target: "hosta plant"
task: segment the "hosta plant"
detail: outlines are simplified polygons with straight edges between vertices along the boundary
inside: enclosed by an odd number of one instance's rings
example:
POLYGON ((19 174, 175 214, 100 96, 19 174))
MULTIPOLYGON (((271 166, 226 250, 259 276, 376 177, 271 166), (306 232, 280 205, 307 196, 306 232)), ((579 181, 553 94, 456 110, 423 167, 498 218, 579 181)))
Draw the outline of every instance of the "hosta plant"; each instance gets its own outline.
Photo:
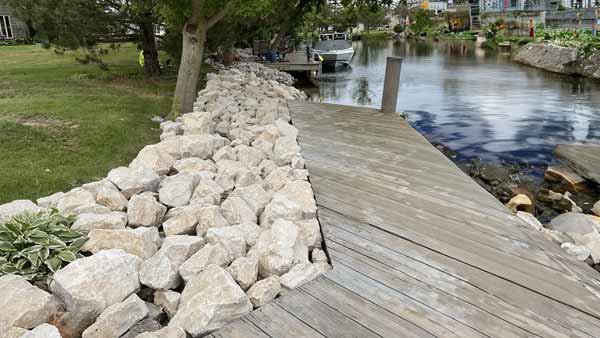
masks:
POLYGON ((83 233, 70 228, 74 220, 72 216, 67 217, 59 214, 57 210, 52 210, 36 213, 26 213, 14 217, 4 224, 0 224, 0 276, 10 273, 20 275, 31 281, 44 281, 60 268, 80 257, 80 249, 87 239, 83 233))

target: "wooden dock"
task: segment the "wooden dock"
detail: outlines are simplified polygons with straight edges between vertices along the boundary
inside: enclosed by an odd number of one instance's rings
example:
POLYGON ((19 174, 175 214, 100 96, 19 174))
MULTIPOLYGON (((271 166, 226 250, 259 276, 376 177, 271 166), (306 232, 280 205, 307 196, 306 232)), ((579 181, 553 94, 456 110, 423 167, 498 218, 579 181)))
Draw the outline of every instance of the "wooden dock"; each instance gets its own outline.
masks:
POLYGON ((238 320, 210 336, 223 338, 314 337, 322 338, 419 337, 459 338, 476 337, 600 337, 600 275, 585 264, 571 259, 560 248, 526 225, 439 152, 397 114, 385 114, 373 109, 293 101, 289 105, 293 121, 300 131, 300 141, 318 204, 318 214, 334 270, 238 320))
POLYGON ((282 71, 289 72, 306 72, 311 73, 311 77, 318 79, 322 73, 322 63, 319 61, 315 61, 313 60, 307 61, 306 55, 305 51, 299 50, 285 56, 288 62, 273 62, 275 63, 266 62, 262 63, 264 66, 282 71))

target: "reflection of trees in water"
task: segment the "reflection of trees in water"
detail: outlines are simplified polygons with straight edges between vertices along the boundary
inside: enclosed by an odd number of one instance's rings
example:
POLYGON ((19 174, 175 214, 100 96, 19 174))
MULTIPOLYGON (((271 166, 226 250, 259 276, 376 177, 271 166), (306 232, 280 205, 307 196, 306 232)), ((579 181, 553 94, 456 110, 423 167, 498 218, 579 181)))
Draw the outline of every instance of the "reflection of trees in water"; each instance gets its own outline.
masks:
POLYGON ((388 40, 384 39, 367 39, 353 44, 355 51, 355 58, 358 58, 353 63, 364 66, 375 64, 380 62, 385 58, 388 40))
POLYGON ((365 76, 360 78, 356 79, 353 88, 352 96, 353 100, 359 104, 364 105, 371 105, 372 101, 369 90, 369 81, 365 76))

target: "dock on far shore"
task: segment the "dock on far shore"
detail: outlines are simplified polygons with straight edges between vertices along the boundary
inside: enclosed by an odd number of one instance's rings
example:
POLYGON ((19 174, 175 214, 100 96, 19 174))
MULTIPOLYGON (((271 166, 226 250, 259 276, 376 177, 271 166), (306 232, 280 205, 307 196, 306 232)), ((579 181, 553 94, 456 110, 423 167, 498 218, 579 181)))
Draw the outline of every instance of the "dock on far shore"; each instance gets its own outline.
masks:
POLYGON ((299 337, 331 338, 432 337, 444 338, 571 337, 600 337, 600 277, 590 266, 569 256, 556 244, 544 238, 543 234, 527 225, 457 167, 396 113, 383 113, 376 109, 307 102, 289 101, 292 123, 299 129, 299 140, 316 197, 324 241, 333 269, 313 281, 283 295, 271 303, 237 320, 210 336, 216 338, 276 338, 299 337))
POLYGON ((322 62, 318 61, 314 61, 314 57, 309 58, 311 60, 307 60, 306 52, 301 49, 294 51, 293 53, 287 54, 285 58, 288 62, 258 62, 267 67, 287 72, 299 72, 297 73, 305 72, 310 80, 316 80, 320 79, 322 72, 322 62))

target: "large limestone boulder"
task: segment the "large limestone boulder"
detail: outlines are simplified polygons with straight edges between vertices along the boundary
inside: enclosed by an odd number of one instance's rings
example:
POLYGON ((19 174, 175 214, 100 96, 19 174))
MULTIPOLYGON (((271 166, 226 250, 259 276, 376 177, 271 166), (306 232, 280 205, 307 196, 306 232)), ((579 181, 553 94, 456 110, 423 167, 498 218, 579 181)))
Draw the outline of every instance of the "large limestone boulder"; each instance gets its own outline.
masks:
POLYGON ((219 244, 206 244, 205 246, 193 255, 180 266, 179 272, 184 281, 188 281, 198 274, 206 269, 210 265, 217 265, 225 268, 231 261, 229 252, 219 244))
POLYGON ((59 301, 50 294, 32 285, 22 277, 16 275, 8 274, 0 277, 0 316, 0 330, 13 326, 30 329, 48 321, 52 317, 57 314, 60 308, 59 301))
POLYGON ((283 195, 275 195, 271 201, 265 206, 264 210, 259 217, 259 224, 264 228, 269 228, 278 219, 283 219, 291 221, 298 221, 302 220, 304 215, 302 206, 298 203, 289 199, 283 195))
POLYGON ((184 172, 190 172, 190 173, 202 171, 207 171, 211 172, 216 173, 217 171, 216 167, 213 161, 209 159, 205 160, 198 158, 187 158, 176 161, 172 168, 179 173, 184 172))
POLYGON ((317 219, 313 218, 314 219, 305 220, 296 222, 302 239, 309 250, 313 250, 315 248, 320 248, 322 243, 322 239, 320 225, 317 219))
POLYGON ((300 152, 300 148, 295 138, 289 137, 281 137, 277 139, 274 148, 274 158, 275 162, 279 165, 285 165, 291 163, 292 159, 300 152))
POLYGON ((236 188, 231 194, 231 196, 238 197, 245 201, 250 208, 254 211, 257 216, 262 212, 264 208, 269 202, 271 198, 270 194, 266 192, 260 184, 255 184, 247 186, 236 188))
POLYGON ((154 293, 154 303, 163 309, 169 318, 172 318, 176 313, 179 305, 181 294, 172 290, 159 290, 154 293))
POLYGON ((157 201, 152 192, 146 192, 141 194, 132 196, 128 204, 127 213, 129 225, 134 227, 139 226, 159 226, 168 208, 157 201))
POLYGON ((223 227, 228 226, 229 223, 222 214, 220 207, 216 206, 209 206, 207 207, 202 207, 196 211, 196 216, 198 223, 196 230, 196 234, 199 236, 204 236, 207 231, 212 228, 223 227))
POLYGON ((237 160, 241 162, 245 166, 249 168, 256 167, 266 158, 266 154, 262 151, 254 147, 250 147, 245 145, 241 145, 236 148, 237 160))
POLYGON ((62 337, 57 327, 49 324, 41 324, 32 330, 26 333, 18 338, 62 338, 62 337))
POLYGON ((63 197, 65 193, 63 192, 58 192, 49 196, 40 198, 36 200, 37 205, 42 208, 56 208, 56 206, 59 200, 63 197))
POLYGON ((210 179, 200 179, 195 189, 191 198, 192 200, 196 200, 200 199, 208 201, 212 204, 219 205, 221 200, 222 195, 225 190, 219 185, 214 181, 210 179))
POLYGON ((246 242, 244 234, 238 227, 226 226, 224 227, 216 227, 208 229, 205 235, 207 242, 213 244, 218 244, 225 248, 229 255, 229 260, 232 261, 239 257, 246 255, 246 242))
POLYGON ((204 241, 201 237, 180 235, 178 236, 170 236, 165 239, 160 250, 153 256, 142 264, 140 271, 140 282, 145 285, 157 290, 163 290, 174 289, 180 284, 181 280, 179 273, 179 268, 185 261, 203 247, 204 241))
POLYGON ((564 74, 577 74, 579 61, 577 48, 563 47, 547 43, 529 43, 519 49, 513 57, 515 61, 553 72, 564 74))
POLYGON ((159 189, 159 200, 164 204, 171 207, 177 207, 189 204, 190 199, 198 182, 195 179, 193 175, 184 172, 176 175, 165 178, 161 183, 159 189))
POLYGON ((562 214, 551 220, 549 225, 550 229, 554 230, 567 235, 574 240, 575 244, 579 245, 583 245, 587 247, 591 250, 591 256, 595 264, 596 263, 600 263, 600 233, 598 232, 596 223, 588 215, 572 212, 567 212, 569 213, 562 214))
POLYGON ((168 154, 162 151, 154 145, 148 145, 143 148, 138 154, 136 158, 130 163, 129 167, 133 170, 138 170, 142 168, 147 168, 152 170, 159 175, 164 175, 168 174, 172 167, 175 162, 174 158, 168 154))
POLYGON ((71 228, 77 230, 87 232, 93 229, 109 229, 113 230, 120 229, 125 229, 127 222, 127 214, 123 212, 112 212, 104 214, 87 213, 79 214, 76 219, 71 228))
POLYGON ((225 219, 231 224, 238 224, 246 222, 257 222, 257 217, 255 211, 242 199, 238 197, 234 196, 229 196, 222 204, 220 210, 225 219))
POLYGON ((210 135, 185 135, 181 137, 181 152, 182 158, 195 157, 202 159, 209 159, 213 153, 213 140, 210 135))
POLYGON ((168 218, 163 224, 163 230, 166 236, 180 235, 193 234, 196 229, 198 222, 197 218, 193 209, 190 205, 189 207, 185 207, 182 211, 168 218))
POLYGON ((66 307, 67 313, 62 319, 71 332, 81 332, 90 325, 106 308, 123 300, 140 289, 139 276, 139 271, 142 261, 139 257, 129 254, 122 250, 105 250, 91 256, 76 260, 55 273, 50 288, 53 294, 61 300, 66 307))
POLYGON ((280 281, 283 288, 287 290, 292 290, 302 285, 311 281, 316 278, 319 274, 319 270, 314 264, 310 263, 300 263, 291 268, 286 274, 282 275, 280 281))
POLYGON ((144 167, 136 170, 125 167, 119 167, 112 170, 108 174, 107 179, 117 186, 121 191, 125 198, 129 199, 130 197, 143 191, 156 191, 160 180, 159 175, 151 169, 144 167))
POLYGON ((106 182, 95 191, 96 203, 97 203, 115 211, 123 211, 127 206, 127 198, 119 191, 115 185, 108 181, 102 181, 106 182))
POLYGON ((275 123, 275 125, 280 135, 284 136, 285 137, 289 137, 295 140, 297 137, 299 133, 298 129, 284 120, 282 119, 278 119, 275 123))
POLYGON ((137 256, 144 260, 153 256, 157 251, 160 246, 160 237, 157 228, 153 227, 148 228, 142 227, 143 228, 114 230, 98 229, 93 229, 88 234, 89 240, 82 246, 81 251, 88 252, 97 253, 103 250, 116 249, 120 249, 126 252, 137 256))
POLYGON ((92 193, 82 188, 75 188, 65 194, 57 203, 57 208, 60 212, 65 213, 73 213, 74 210, 79 207, 84 206, 92 205, 96 204, 95 197, 92 193))
POLYGON ((95 323, 86 329, 82 334, 82 338, 117 338, 125 333, 138 322, 148 316, 149 311, 145 303, 135 293, 122 302, 110 306, 103 311, 97 319, 95 323))
POLYGON ((206 112, 194 112, 192 113, 188 113, 183 115, 181 119, 183 126, 183 130, 185 135, 204 134, 209 134, 213 133, 214 129, 214 123, 211 118, 210 113, 206 112))
POLYGON ((182 328, 193 337, 199 337, 205 334, 223 327, 227 322, 245 315, 252 310, 252 305, 244 292, 224 269, 216 265, 209 265, 205 270, 191 279, 187 284, 182 293, 178 310, 168 326, 182 328))
POLYGON ((173 137, 161 138, 161 142, 154 144, 158 151, 164 154, 168 154, 170 156, 174 159, 177 160, 181 159, 181 137, 176 135, 170 135, 173 137))
POLYGON ((246 257, 240 257, 233 261, 227 269, 230 274, 242 289, 247 290, 251 286, 257 281, 258 273, 258 258, 255 256, 250 256, 246 257))
POLYGON ((34 213, 44 210, 39 207, 31 201, 27 200, 16 200, 5 204, 0 205, 0 224, 6 222, 14 216, 21 214, 25 212, 30 212, 34 213))
POLYGON ((268 277, 274 275, 280 276, 286 273, 296 263, 308 261, 308 250, 301 237, 298 228, 294 223, 283 219, 279 219, 274 222, 271 228, 262 232, 256 245, 256 248, 259 260, 259 272, 262 277, 268 277))
POLYGON ((239 231, 243 236, 246 243, 246 247, 247 249, 255 245, 259 237, 262 230, 260 226, 255 223, 251 222, 245 222, 240 224, 234 225, 230 227, 234 231, 239 231))
POLYGON ((248 296, 255 309, 256 308, 260 307, 270 302, 280 293, 281 289, 280 276, 271 276, 255 283, 247 292, 248 296))
POLYGON ((316 217, 316 212, 317 208, 311 184, 309 182, 300 180, 287 182, 283 188, 276 192, 274 198, 283 197, 287 198, 287 199, 300 205, 302 209, 304 219, 308 219, 316 217))

